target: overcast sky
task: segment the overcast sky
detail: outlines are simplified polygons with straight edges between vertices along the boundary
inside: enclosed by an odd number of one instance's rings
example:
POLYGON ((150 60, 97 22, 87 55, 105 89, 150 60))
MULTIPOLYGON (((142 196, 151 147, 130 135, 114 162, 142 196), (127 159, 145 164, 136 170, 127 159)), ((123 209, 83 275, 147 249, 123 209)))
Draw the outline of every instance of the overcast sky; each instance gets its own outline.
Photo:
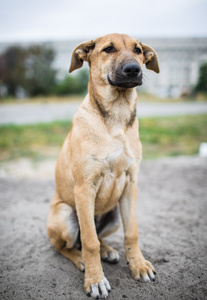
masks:
POLYGON ((0 0, 0 42, 7 41, 30 41, 59 40, 71 38, 85 39, 98 37, 104 34, 115 32, 128 34, 137 37, 198 37, 202 36, 207 37, 207 0, 138 0, 36 0, 0 0))

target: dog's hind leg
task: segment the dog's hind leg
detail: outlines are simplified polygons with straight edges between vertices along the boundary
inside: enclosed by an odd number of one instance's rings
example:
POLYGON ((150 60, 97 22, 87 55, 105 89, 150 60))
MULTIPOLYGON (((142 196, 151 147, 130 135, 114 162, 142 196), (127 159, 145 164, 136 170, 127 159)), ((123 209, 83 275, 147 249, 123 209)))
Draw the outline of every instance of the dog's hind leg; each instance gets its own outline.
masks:
POLYGON ((105 243, 103 240, 103 238, 108 236, 117 231, 120 225, 119 210, 118 206, 116 206, 113 210, 105 214, 98 218, 96 218, 96 228, 97 232, 100 242, 100 250, 101 256, 103 260, 108 262, 114 264, 119 262, 119 255, 118 251, 113 248, 105 243))
POLYGON ((100 252, 102 260, 112 264, 115 264, 119 262, 120 257, 118 251, 116 250, 112 247, 108 245, 104 242, 102 241, 104 240, 100 239, 100 252))
POLYGON ((81 254, 81 251, 80 251, 74 247, 70 249, 66 248, 63 249, 59 252, 62 254, 66 257, 70 259, 76 266, 80 271, 84 272, 85 270, 84 262, 83 262, 81 254))
POLYGON ((49 238, 51 243, 55 248, 55 249, 68 258, 76 265, 79 270, 84 271, 84 264, 82 260, 81 253, 75 246, 78 239, 79 230, 79 226, 77 216, 74 210, 70 206, 65 203, 61 202, 55 194, 52 202, 47 222, 47 229, 49 238))

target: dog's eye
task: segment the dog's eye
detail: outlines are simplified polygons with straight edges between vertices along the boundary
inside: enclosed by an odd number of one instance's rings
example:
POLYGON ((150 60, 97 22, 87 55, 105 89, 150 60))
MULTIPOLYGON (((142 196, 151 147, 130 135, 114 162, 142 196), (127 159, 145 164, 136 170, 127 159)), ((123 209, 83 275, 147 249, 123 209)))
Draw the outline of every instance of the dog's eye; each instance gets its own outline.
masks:
POLYGON ((105 48, 101 51, 107 52, 105 53, 111 53, 116 49, 112 46, 109 46, 105 48))
POLYGON ((135 47, 134 51, 136 52, 134 53, 141 54, 142 53, 141 49, 137 47, 135 47))

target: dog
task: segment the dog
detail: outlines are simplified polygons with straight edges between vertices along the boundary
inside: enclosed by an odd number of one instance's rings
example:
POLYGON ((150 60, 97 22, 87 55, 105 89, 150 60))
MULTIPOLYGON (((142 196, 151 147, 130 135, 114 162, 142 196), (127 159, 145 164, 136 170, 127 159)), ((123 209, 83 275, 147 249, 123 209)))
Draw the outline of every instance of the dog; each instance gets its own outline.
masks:
POLYGON ((72 54, 70 69, 70 73, 77 69, 82 67, 84 61, 88 62, 90 70, 89 75, 88 92, 73 120, 72 128, 64 143, 57 161, 55 177, 56 177, 56 190, 51 203, 47 224, 47 228, 49 239, 54 248, 73 262, 79 270, 85 271, 84 288, 87 295, 96 298, 107 298, 111 289, 110 285, 103 272, 100 258, 110 263, 117 263, 119 259, 119 252, 104 242, 103 238, 113 233, 119 228, 121 215, 124 231, 124 242, 126 259, 132 276, 136 281, 141 278, 146 282, 155 279, 155 270, 151 263, 144 258, 138 244, 138 230, 136 216, 137 188, 137 179, 139 167, 142 157, 142 146, 140 141, 136 113, 137 94, 136 87, 142 84, 143 75, 142 68, 143 64, 149 69, 159 73, 158 57, 154 49, 125 34, 109 34, 93 40, 84 42, 75 48, 72 54))

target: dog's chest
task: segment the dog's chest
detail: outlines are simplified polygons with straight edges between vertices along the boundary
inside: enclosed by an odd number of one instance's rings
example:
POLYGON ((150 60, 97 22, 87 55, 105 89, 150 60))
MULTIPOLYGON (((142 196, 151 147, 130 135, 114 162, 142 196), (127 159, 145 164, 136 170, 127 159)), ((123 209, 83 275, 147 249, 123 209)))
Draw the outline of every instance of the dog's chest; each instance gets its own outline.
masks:
POLYGON ((119 176, 120 174, 121 173, 128 170, 133 163, 134 159, 134 157, 132 153, 131 154, 129 150, 123 149, 126 147, 121 146, 117 149, 107 154, 107 155, 104 159, 105 166, 108 167, 108 171, 112 173, 116 176, 119 176))
POLYGON ((120 146, 107 153, 103 160, 103 164, 102 181, 97 195, 96 208, 97 211, 101 210, 102 212, 106 209, 107 211, 111 209, 116 205, 120 198, 123 192, 127 182, 129 175, 131 169, 136 162, 135 158, 133 154, 126 145, 120 145, 120 146))

